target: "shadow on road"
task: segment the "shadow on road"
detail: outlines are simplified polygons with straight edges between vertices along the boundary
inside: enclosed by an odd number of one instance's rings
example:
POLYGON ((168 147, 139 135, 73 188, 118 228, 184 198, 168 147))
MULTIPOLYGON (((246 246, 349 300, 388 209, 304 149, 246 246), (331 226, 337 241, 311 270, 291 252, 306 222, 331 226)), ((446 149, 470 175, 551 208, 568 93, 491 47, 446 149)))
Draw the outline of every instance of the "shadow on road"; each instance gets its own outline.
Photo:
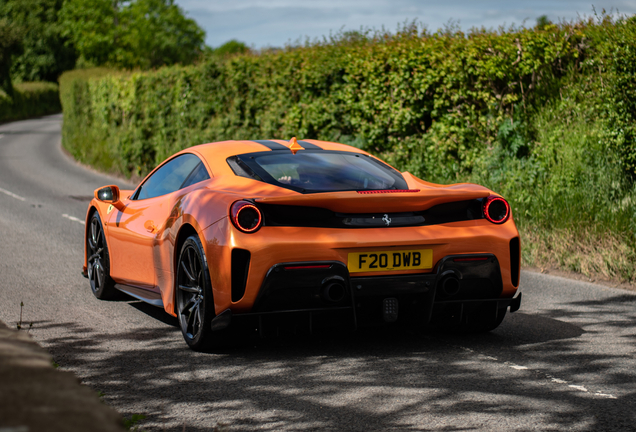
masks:
MULTIPOLYGON (((396 329, 363 329, 354 334, 337 333, 259 340, 247 335, 241 345, 216 353, 194 353, 185 346, 175 320, 154 307, 134 302, 129 305, 165 324, 158 328, 137 328, 121 333, 100 332, 68 323, 51 325, 68 325, 69 336, 49 341, 52 353, 65 353, 59 364, 74 370, 91 361, 91 368, 83 368, 85 381, 106 395, 104 399, 125 414, 140 411, 140 401, 147 401, 143 412, 150 417, 143 429, 203 431, 220 424, 230 430, 495 430, 633 430, 635 391, 628 391, 613 398, 594 396, 595 388, 585 392, 553 382, 551 373, 574 385, 586 374, 603 375, 612 382, 624 385, 636 382, 634 369, 619 371, 614 365, 624 359, 601 348, 592 353, 582 348, 584 338, 617 324, 606 318, 617 305, 633 305, 634 296, 566 305, 542 315, 519 312, 508 316, 500 328, 488 334, 459 336, 429 332, 413 333, 396 329), (124 350, 109 350, 110 345, 125 341, 124 350), (532 366, 525 371, 512 368, 514 364, 532 366)), ((636 314, 621 314, 623 327, 636 328, 636 314)), ((633 347, 634 334, 626 336, 633 347)))

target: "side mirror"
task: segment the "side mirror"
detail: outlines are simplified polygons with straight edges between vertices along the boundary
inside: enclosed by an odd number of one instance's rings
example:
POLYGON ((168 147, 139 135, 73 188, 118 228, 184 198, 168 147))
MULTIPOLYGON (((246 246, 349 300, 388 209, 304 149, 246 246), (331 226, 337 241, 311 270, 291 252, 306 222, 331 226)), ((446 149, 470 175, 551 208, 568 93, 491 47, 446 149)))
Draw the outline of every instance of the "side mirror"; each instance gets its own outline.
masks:
POLYGON ((101 188, 94 191, 94 195, 97 200, 108 203, 115 204, 120 201, 120 191, 117 185, 110 185, 101 188))

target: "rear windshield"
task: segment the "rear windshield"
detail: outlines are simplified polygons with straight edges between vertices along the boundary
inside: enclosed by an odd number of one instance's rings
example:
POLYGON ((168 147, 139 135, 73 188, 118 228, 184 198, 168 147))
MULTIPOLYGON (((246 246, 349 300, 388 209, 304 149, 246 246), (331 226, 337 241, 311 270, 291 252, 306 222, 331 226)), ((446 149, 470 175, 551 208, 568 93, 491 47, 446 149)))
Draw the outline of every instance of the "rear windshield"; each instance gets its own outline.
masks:
POLYGON ((369 156, 355 153, 323 150, 314 151, 308 150, 301 150, 295 154, 285 151, 260 152, 230 157, 227 161, 237 175, 246 177, 305 193, 359 190, 377 190, 408 189, 406 182, 399 172, 387 165, 369 156))

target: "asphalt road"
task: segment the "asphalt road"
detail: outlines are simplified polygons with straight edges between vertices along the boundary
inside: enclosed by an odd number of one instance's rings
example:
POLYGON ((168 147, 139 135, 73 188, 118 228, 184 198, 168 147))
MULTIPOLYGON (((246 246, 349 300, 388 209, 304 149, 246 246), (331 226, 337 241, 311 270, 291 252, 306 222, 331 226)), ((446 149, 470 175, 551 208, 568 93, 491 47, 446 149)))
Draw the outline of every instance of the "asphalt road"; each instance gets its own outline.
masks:
POLYGON ((636 431, 636 295, 632 292, 546 275, 523 272, 521 286, 524 298, 520 312, 509 315, 498 329, 487 335, 458 336, 366 330, 351 334, 257 340, 221 353, 207 354, 191 352, 184 343, 175 320, 154 307, 130 300, 103 302, 92 297, 87 280, 80 275, 83 252, 83 218, 93 189, 106 184, 125 184, 75 165, 60 149, 61 115, 0 125, 0 319, 12 327, 20 317, 20 302, 24 302, 22 326, 32 325, 31 334, 52 353, 62 369, 73 371, 88 385, 104 394, 103 400, 127 416, 137 413, 148 416, 140 425, 145 430, 292 430, 549 431, 636 431))

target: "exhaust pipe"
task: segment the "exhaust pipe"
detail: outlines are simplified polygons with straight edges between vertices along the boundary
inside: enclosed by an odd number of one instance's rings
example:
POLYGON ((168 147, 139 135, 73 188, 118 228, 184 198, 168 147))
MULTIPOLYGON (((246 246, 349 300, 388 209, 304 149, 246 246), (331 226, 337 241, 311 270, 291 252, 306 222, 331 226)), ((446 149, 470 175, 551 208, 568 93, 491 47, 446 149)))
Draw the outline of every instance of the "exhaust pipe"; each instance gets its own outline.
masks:
POLYGON ((460 285, 459 281, 460 280, 455 277, 452 276, 445 279, 442 284, 442 288, 445 294, 451 296, 458 294, 460 289, 460 285))
POLYGON ((461 275, 456 272, 452 270, 450 270, 443 273, 438 286, 442 290, 445 295, 449 296, 453 296, 459 293, 460 289, 460 281, 461 275))
POLYGON ((341 282, 335 281, 331 281, 324 284, 322 288, 321 293, 322 298, 328 302, 333 303, 339 303, 345 298, 346 292, 345 286, 341 282))

